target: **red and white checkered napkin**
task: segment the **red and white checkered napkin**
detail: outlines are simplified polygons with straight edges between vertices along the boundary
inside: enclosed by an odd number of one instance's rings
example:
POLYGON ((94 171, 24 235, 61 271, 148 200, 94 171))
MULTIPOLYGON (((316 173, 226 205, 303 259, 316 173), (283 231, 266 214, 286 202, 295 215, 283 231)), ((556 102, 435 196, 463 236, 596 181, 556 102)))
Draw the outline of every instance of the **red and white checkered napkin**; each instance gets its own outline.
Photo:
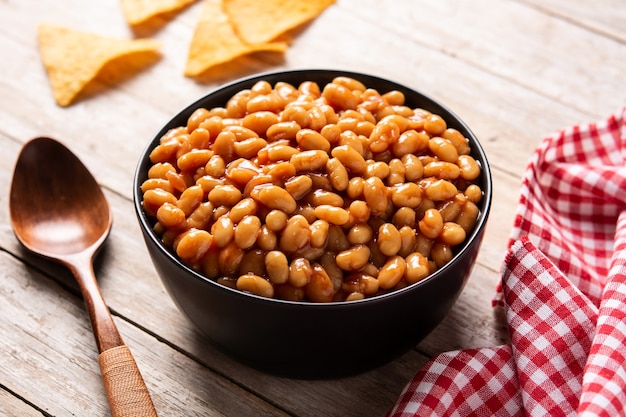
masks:
POLYGON ((544 140, 534 154, 523 181, 517 214, 507 255, 502 268, 502 283, 495 302, 504 306, 510 333, 510 345, 464 350, 440 354, 427 363, 409 383, 394 406, 388 413, 389 417, 430 416, 626 416, 626 108, 603 121, 570 128, 544 140))

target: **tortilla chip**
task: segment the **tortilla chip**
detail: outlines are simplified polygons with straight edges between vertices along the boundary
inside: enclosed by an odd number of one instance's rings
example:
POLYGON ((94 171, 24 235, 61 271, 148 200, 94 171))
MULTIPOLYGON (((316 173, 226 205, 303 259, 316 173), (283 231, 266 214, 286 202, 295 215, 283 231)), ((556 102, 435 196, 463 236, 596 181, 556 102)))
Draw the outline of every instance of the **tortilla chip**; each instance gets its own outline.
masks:
POLYGON ((190 77, 198 76, 213 67, 230 61, 238 57, 258 51, 266 51, 284 53, 287 49, 287 44, 283 42, 263 43, 252 44, 243 42, 235 32, 227 16, 222 10, 222 0, 205 0, 204 5, 191 41, 187 62, 184 75, 190 77))
POLYGON ((85 89, 88 84, 99 77, 102 71, 109 80, 119 78, 121 71, 115 68, 123 68, 135 71, 144 64, 154 60, 160 46, 159 42, 149 39, 140 39, 134 40, 111 38, 52 25, 40 25, 38 29, 38 39, 41 58, 48 75, 56 102, 61 106, 67 106, 73 103, 77 96, 85 89))
POLYGON ((155 17, 165 14, 176 12, 195 2, 197 0, 120 0, 122 10, 127 22, 131 25, 135 26, 143 24, 155 17))
POLYGON ((225 11, 240 37, 245 41, 252 44, 272 41, 286 32, 295 28, 315 18, 336 1, 334 0, 223 0, 225 11))

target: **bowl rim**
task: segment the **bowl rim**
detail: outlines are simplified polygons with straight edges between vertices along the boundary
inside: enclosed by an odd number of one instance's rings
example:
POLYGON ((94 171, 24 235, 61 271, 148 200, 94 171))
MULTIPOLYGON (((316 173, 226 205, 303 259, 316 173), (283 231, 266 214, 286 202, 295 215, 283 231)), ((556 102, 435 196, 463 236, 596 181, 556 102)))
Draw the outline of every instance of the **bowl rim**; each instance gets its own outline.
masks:
MULTIPOLYGON (((478 138, 463 119, 439 101, 407 85, 374 75, 347 70, 314 68, 260 72, 221 84, 196 100, 171 117, 146 145, 140 154, 133 178, 133 205, 143 234, 166 259, 194 278, 229 294, 260 302, 281 305, 296 305, 311 308, 335 308, 339 306, 369 304, 400 296, 436 280, 447 272, 467 252, 486 226, 492 204, 493 182, 490 166, 485 152, 478 138), (141 183, 144 176, 145 168, 149 166, 149 154, 156 145, 163 134, 173 127, 174 120, 183 117, 188 118, 194 110, 202 106, 204 102, 215 96, 231 90, 235 93, 262 80, 273 79, 272 84, 279 82, 281 76, 309 75, 312 79, 317 76, 332 74, 352 77, 359 80, 369 80, 388 84, 412 95, 425 101, 438 109, 428 111, 443 112, 453 119, 453 124, 464 129, 471 143, 472 151, 481 166, 481 175, 483 196, 477 221, 463 245, 456 250, 451 260, 442 267, 423 279, 406 287, 359 300, 318 303, 307 301, 295 301, 264 297, 225 286, 186 265, 167 248, 153 230, 151 223, 141 205, 142 200, 141 183)), ((301 81, 316 81, 304 78, 301 81)))

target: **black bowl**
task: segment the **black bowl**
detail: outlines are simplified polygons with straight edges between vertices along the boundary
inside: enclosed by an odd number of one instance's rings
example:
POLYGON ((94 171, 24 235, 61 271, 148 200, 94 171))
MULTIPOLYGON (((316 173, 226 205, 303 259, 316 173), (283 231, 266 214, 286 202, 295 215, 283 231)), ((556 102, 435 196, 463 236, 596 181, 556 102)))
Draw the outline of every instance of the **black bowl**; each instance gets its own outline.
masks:
POLYGON ((339 376, 371 369, 387 362, 413 347, 433 330, 447 314, 466 284, 475 261, 484 233, 492 198, 492 180, 486 156, 477 138, 461 119, 441 104, 403 85, 370 75, 335 70, 298 70, 263 74, 237 81, 219 88, 184 109, 163 127, 148 144, 140 158, 134 179, 134 205, 147 247, 155 268, 171 296, 180 309, 212 342, 242 362, 273 373, 306 378, 339 376), (259 79, 273 83, 281 81, 297 85, 304 81, 317 81, 321 87, 338 76, 349 76, 382 93, 392 90, 403 91, 409 107, 420 107, 441 115, 450 127, 454 127, 469 139, 473 157, 480 163, 482 170, 478 183, 484 192, 477 224, 449 263, 425 279, 403 289, 359 301, 322 303, 295 302, 264 298, 228 288, 198 273, 182 263, 171 249, 166 248, 153 229, 153 222, 143 211, 141 185, 146 178, 150 162, 149 155, 163 134, 171 128, 184 125, 196 108, 224 106, 229 98, 240 90, 252 87, 259 79))

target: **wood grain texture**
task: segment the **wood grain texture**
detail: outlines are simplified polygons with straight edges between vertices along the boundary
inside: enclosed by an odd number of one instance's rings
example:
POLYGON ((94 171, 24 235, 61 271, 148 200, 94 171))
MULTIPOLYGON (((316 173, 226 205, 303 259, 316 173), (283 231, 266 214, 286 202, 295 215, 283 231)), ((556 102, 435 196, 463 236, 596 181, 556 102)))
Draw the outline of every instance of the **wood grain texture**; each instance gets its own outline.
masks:
MULTIPOLYGON (((117 325, 139 365, 159 415, 236 416, 381 416, 393 404, 404 386, 429 357, 443 351, 505 343, 508 337, 501 313, 489 304, 496 286, 516 208, 521 177, 534 149, 544 137, 573 124, 602 119, 626 104, 626 35, 626 14, 620 0, 546 0, 478 0, 469 5, 453 0, 399 1, 339 0, 317 19, 297 31, 286 55, 256 54, 220 68, 201 81, 182 77, 188 44, 202 4, 191 5, 155 33, 134 33, 125 23, 117 2, 68 0, 0 1, 0 48, 4 56, 0 71, 0 188, 8 190, 13 166, 22 144, 32 137, 46 135, 62 140, 87 165, 103 188, 113 210, 113 230, 95 265, 99 284, 117 325), (132 179, 139 154, 164 123, 182 108, 223 83, 258 72, 311 67, 353 70, 390 78, 442 101, 470 125, 485 148, 494 176, 494 199, 484 243, 468 284, 448 316, 426 339, 405 355, 381 368, 347 378, 328 380, 301 380, 276 377, 241 365, 211 344, 174 305, 151 266, 132 207, 132 179), (157 64, 116 86, 102 86, 96 94, 66 109, 55 105, 37 50, 35 31, 38 23, 53 23, 120 37, 151 36, 163 42, 163 58, 157 64)), ((0 195, 0 259, 1 270, 0 295, 0 415, 110 415, 88 321, 79 292, 68 271, 23 251, 8 224, 8 191, 0 195)))

